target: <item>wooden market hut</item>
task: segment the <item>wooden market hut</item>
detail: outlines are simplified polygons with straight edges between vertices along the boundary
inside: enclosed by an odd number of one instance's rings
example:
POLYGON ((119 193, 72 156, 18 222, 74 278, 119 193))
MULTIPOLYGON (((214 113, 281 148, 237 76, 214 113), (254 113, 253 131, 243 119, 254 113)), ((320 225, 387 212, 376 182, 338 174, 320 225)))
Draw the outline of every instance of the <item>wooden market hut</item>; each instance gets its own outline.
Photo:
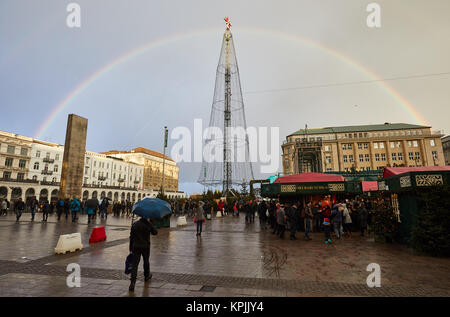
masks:
MULTIPOLYGON (((378 188, 386 197, 390 199, 392 207, 398 216, 400 224, 398 236, 396 240, 399 242, 409 244, 411 236, 411 232, 417 221, 417 214, 419 207, 419 203, 417 199, 417 195, 419 191, 423 192, 429 190, 448 191, 450 183, 450 166, 431 166, 429 167, 388 167, 384 169, 383 180, 378 182, 378 188)), ((446 197, 450 198, 450 191, 446 197)))

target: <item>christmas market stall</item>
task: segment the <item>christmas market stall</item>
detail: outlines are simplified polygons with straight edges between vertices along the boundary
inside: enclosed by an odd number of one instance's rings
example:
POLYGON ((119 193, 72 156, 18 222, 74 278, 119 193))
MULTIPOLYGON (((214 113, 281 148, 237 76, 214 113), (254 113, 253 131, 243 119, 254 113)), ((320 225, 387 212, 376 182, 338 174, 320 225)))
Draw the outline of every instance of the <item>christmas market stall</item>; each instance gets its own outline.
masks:
MULTIPOLYGON (((450 203, 450 166, 432 166, 430 167, 388 167, 384 169, 383 180, 378 182, 378 188, 390 202, 398 218, 399 223, 399 231, 395 241, 411 245, 415 245, 424 243, 429 244, 441 244, 443 242, 433 241, 434 238, 439 240, 442 234, 445 241, 449 239, 449 233, 442 228, 448 227, 450 215, 450 211, 449 207, 450 203), (424 239, 428 241, 420 241, 424 239)), ((417 249, 424 249, 421 246, 417 249)))
POLYGON ((344 177, 340 175, 317 173, 301 173, 277 178, 276 181, 270 184, 262 184, 261 189, 261 195, 264 197, 279 199, 281 201, 300 201, 303 203, 310 201, 316 202, 321 201, 329 204, 338 197, 340 198, 346 195, 346 185, 344 177))

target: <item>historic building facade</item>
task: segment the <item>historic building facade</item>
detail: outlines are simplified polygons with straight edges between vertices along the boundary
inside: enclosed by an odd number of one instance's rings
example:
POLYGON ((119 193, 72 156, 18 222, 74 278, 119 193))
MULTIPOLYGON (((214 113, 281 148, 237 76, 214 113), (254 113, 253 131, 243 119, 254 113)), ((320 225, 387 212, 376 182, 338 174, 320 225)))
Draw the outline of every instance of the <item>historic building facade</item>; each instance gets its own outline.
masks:
POLYGON ((426 126, 398 123, 384 123, 386 124, 355 126, 330 127, 315 129, 302 129, 292 134, 287 136, 282 146, 283 173, 289 175, 304 172, 328 172, 335 171, 348 172, 353 170, 360 171, 379 170, 387 166, 432 166, 445 165, 443 149, 441 141, 442 134, 431 130, 431 127, 426 126))
POLYGON ((165 160, 163 154, 140 147, 139 147, 129 151, 110 151, 103 154, 113 157, 120 158, 127 162, 131 162, 143 166, 144 170, 143 177, 143 187, 146 189, 159 190, 162 184, 163 162, 164 164, 164 191, 178 191, 178 184, 179 168, 171 158, 165 156, 165 160))
MULTIPOLYGON (((14 201, 20 197, 25 201, 35 197, 39 200, 56 200, 58 197, 64 151, 64 146, 11 133, 0 131, 0 199, 4 198, 14 201)), ((147 196, 156 197, 160 186, 144 186, 145 169, 151 167, 155 169, 156 164, 146 154, 143 160, 136 159, 126 156, 128 160, 118 156, 112 156, 102 153, 85 151, 83 183, 81 199, 97 198, 101 199, 105 197, 119 201, 126 200, 134 202, 147 196)), ((172 159, 166 157, 165 166, 167 181, 165 188, 165 194, 170 198, 186 198, 185 193, 177 191, 178 187, 178 167, 172 159)), ((159 153, 144 149, 147 153, 155 153, 161 157, 159 153)))

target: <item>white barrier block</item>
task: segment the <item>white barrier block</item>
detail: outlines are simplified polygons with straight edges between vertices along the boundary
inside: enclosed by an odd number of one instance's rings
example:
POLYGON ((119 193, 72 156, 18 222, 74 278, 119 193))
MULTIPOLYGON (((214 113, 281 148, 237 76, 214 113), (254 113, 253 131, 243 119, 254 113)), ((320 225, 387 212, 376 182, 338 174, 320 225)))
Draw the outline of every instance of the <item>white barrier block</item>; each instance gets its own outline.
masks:
POLYGON ((218 218, 222 217, 222 215, 221 211, 218 211, 216 214, 216 218, 218 218))
POLYGON ((180 216, 179 218, 178 216, 177 222, 177 226, 182 226, 187 225, 186 217, 184 216, 180 216))
POLYGON ((79 233, 74 233, 72 234, 60 235, 57 245, 55 249, 55 253, 59 254, 60 253, 64 254, 69 251, 69 252, 73 252, 77 250, 82 250, 83 246, 81 240, 81 234, 79 233))

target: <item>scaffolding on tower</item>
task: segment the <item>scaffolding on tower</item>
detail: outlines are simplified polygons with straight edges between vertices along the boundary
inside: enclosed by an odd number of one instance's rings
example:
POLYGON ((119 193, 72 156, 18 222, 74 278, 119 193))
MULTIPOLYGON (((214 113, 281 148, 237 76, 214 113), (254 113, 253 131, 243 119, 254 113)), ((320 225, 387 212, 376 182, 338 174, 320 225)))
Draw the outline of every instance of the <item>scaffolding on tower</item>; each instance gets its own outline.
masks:
POLYGON ((205 148, 213 148, 217 151, 223 151, 223 160, 217 161, 203 160, 201 172, 198 182, 210 186, 215 187, 222 186, 223 195, 227 195, 234 186, 238 186, 253 180, 254 176, 249 154, 249 144, 247 135, 232 135, 231 130, 235 131, 242 128, 245 132, 247 128, 245 114, 239 72, 231 28, 231 24, 228 17, 225 17, 226 29, 223 36, 222 45, 219 61, 217 68, 214 94, 209 127, 216 127, 221 129, 223 133, 223 137, 216 137, 205 140, 205 148), (245 153, 246 160, 239 159, 237 153, 245 153))

